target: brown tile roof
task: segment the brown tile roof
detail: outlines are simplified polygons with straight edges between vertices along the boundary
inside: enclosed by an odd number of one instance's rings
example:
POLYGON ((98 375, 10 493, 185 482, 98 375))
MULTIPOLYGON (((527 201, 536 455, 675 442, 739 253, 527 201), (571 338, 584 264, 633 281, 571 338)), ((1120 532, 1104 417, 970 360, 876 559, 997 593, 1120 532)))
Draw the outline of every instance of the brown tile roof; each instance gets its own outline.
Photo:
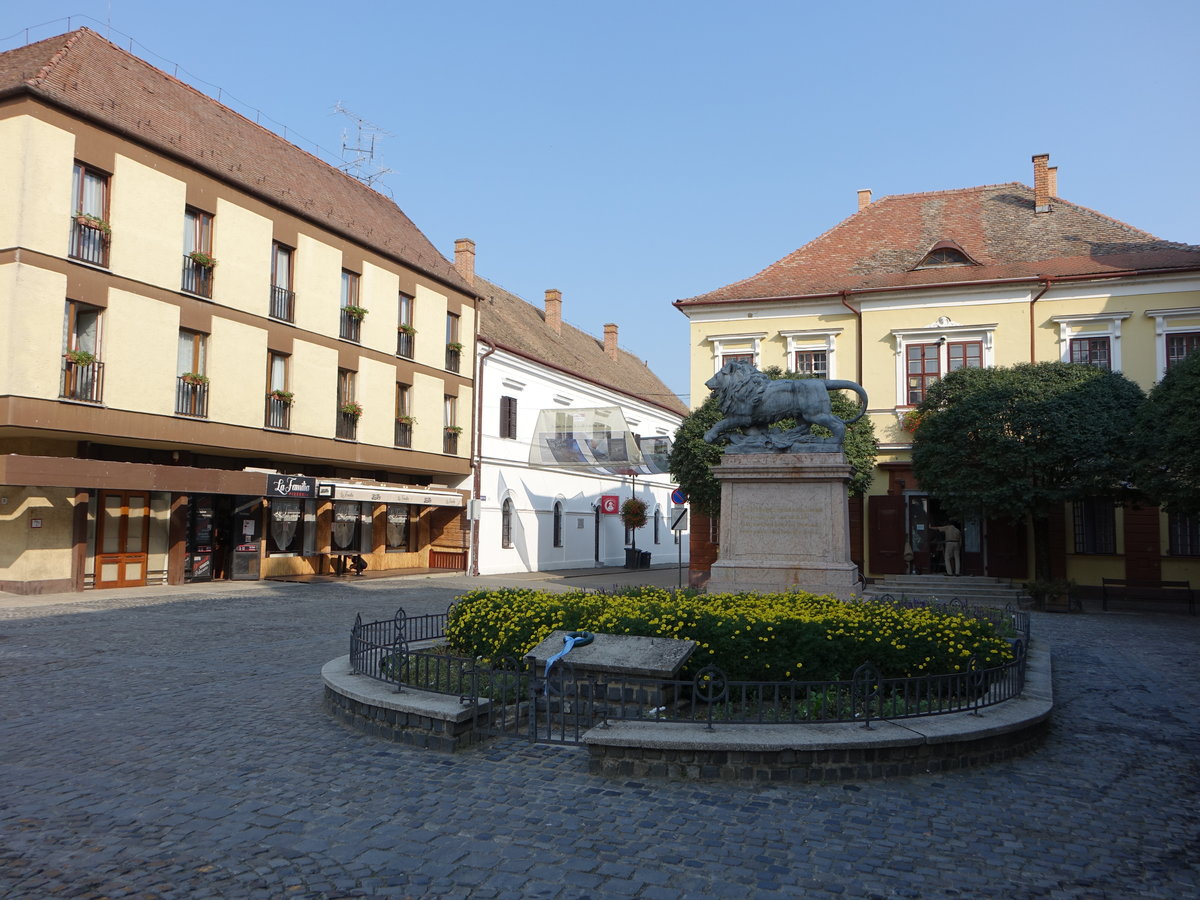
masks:
POLYGON ((0 54, 0 97, 21 90, 64 109, 90 118, 139 143, 175 157, 226 182, 406 264, 466 294, 472 291, 450 263, 392 200, 182 82, 84 28, 0 54))
POLYGON ((558 335, 545 322, 544 311, 493 283, 476 276, 475 289, 482 297, 477 306, 479 334, 505 349, 550 366, 589 382, 642 400, 684 417, 690 410, 637 356, 618 348, 616 361, 605 353, 603 339, 594 337, 564 322, 558 335))
POLYGON ((936 284, 1075 275, 1101 275, 1120 271, 1200 268, 1200 247, 1165 241, 1087 208, 1054 197, 1050 213, 1034 215, 1033 188, 1016 182, 955 190, 889 196, 872 203, 807 244, 753 276, 702 295, 676 301, 677 307, 762 298, 789 298, 873 289, 904 289, 936 284), (952 241, 980 265, 927 268, 911 271, 939 241, 952 241))

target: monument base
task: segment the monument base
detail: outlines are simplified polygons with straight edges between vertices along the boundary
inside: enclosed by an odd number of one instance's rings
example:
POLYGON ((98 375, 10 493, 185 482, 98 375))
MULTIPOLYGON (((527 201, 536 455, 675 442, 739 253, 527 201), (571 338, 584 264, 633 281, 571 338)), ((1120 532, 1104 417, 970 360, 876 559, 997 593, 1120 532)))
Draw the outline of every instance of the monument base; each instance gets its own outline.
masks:
POLYGON ((722 486, 720 544, 718 560, 713 564, 707 592, 774 592, 800 590, 847 599, 862 590, 858 568, 850 559, 849 509, 847 487, 852 472, 842 453, 811 452, 780 454, 728 454, 713 471, 722 486))

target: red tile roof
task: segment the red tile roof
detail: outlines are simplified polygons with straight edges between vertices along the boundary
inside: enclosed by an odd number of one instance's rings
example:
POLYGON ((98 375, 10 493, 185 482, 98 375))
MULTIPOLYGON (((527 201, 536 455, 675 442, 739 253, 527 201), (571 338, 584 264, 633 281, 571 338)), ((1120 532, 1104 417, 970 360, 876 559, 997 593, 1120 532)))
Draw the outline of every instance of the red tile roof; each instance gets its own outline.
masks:
POLYGON ((753 276, 702 295, 676 301, 678 307, 754 299, 791 298, 875 289, 906 289, 946 283, 965 283, 1009 279, 1032 279, 1039 276, 1102 275, 1116 272, 1200 268, 1200 247, 1165 241, 1094 211, 1054 197, 1050 213, 1034 214, 1033 188, 1016 182, 955 190, 889 196, 872 203, 807 244, 753 276), (951 240, 980 265, 914 269, 937 243, 951 240))
POLYGON ((473 292, 450 263, 392 200, 150 64, 85 28, 0 54, 0 98, 20 91, 91 119, 132 140, 179 159, 215 177, 422 272, 465 294, 473 292))

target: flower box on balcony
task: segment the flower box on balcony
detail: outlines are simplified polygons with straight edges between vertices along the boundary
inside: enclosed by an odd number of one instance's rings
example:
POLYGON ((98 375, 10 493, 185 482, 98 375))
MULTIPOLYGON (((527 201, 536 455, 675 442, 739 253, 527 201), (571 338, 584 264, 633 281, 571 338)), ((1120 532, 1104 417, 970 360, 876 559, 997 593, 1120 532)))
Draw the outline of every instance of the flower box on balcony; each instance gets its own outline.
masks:
POLYGON ((78 211, 74 217, 76 223, 82 227, 90 228, 99 231, 107 237, 111 234, 111 227, 106 221, 99 217, 78 211))
POLYGON ((411 426, 417 423, 414 416, 408 415, 398 415, 395 420, 398 424, 411 426))
POLYGON ((90 352, 82 350, 69 350, 65 352, 64 357, 71 363, 78 366, 87 366, 93 364, 96 360, 95 355, 90 352))
POLYGON ((398 327, 398 331, 403 334, 410 336, 414 336, 416 333, 415 327, 409 324, 400 324, 398 327))
POLYGON ((268 392, 269 398, 290 405, 294 402, 294 394, 288 391, 275 389, 268 392))
POLYGON ((448 350, 455 352, 461 352, 463 349, 463 344, 459 342, 448 342, 446 346, 448 350))
POLYGON ((463 429, 459 426, 446 426, 445 429, 446 434, 453 435, 457 436, 457 435, 461 434, 463 429))
POLYGON ((351 318, 355 320, 360 321, 368 314, 369 310, 365 307, 354 305, 348 305, 343 307, 343 311, 351 318))
POLYGON ((187 254, 191 260, 203 268, 214 269, 217 264, 217 260, 205 252, 199 251, 193 251, 187 254))
POLYGON ((361 404, 355 401, 349 401, 341 405, 339 410, 342 414, 356 418, 361 417, 363 410, 361 404))
POLYGON ((184 383, 194 385, 208 385, 209 379, 205 374, 189 372, 181 375, 180 378, 184 383))

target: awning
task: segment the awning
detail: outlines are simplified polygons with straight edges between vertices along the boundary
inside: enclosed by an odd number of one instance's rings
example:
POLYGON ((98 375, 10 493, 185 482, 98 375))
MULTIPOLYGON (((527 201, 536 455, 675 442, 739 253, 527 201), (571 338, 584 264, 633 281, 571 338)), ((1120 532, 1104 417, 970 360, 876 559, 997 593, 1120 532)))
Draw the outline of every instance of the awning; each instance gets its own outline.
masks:
POLYGON ((539 410, 528 461, 534 466, 591 471, 603 474, 630 475, 665 474, 669 469, 670 439, 665 436, 645 437, 632 433, 620 407, 539 410))
POLYGON ((426 506, 455 507, 465 507, 465 501, 461 493, 444 490, 409 488, 397 488, 356 484, 320 482, 317 487, 317 497, 326 499, 389 503, 399 503, 426 506))

